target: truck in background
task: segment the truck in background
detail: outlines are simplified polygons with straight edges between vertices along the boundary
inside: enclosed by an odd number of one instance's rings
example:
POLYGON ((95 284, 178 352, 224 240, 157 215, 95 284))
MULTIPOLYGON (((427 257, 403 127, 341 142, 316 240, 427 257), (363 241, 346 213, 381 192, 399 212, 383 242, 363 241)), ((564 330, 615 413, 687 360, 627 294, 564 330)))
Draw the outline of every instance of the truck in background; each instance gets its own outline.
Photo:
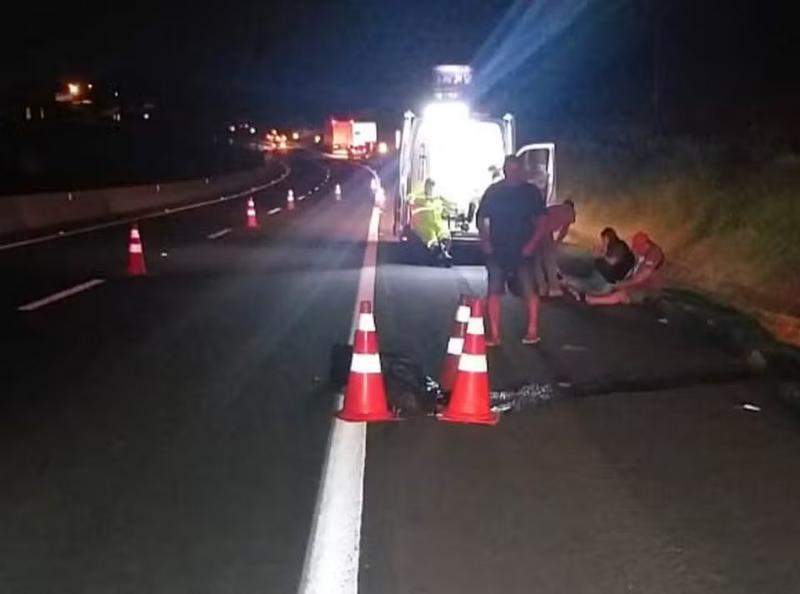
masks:
POLYGON ((399 197, 395 202, 394 233, 402 239, 407 239, 413 232, 410 225, 411 217, 410 196, 420 191, 426 179, 432 179, 436 185, 436 192, 452 205, 446 215, 447 223, 454 241, 478 239, 474 216, 480 200, 488 186, 502 177, 502 166, 506 155, 516 154, 522 157, 530 181, 539 187, 549 205, 556 201, 555 147, 553 143, 527 144, 518 150, 515 145, 515 122, 511 113, 495 119, 472 111, 466 99, 472 76, 470 66, 445 65, 434 67, 435 86, 433 99, 418 116, 411 111, 405 113, 399 152, 399 197))
POLYGON ((361 160, 374 156, 377 140, 377 123, 370 121, 358 121, 351 119, 330 118, 327 132, 331 151, 336 157, 361 160))

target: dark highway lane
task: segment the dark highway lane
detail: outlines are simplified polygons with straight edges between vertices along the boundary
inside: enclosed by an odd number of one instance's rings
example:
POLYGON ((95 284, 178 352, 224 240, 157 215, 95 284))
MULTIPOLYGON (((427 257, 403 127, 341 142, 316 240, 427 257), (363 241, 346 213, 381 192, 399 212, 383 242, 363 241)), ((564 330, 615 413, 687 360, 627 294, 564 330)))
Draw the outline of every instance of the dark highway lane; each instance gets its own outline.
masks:
POLYGON ((298 585, 330 423, 333 396, 318 379, 326 375, 331 344, 347 342, 370 209, 369 175, 351 167, 293 160, 291 182, 298 196, 321 183, 329 166, 333 179, 294 210, 266 218, 262 213, 284 201, 286 184, 257 198, 263 226, 260 234, 243 231, 243 200, 141 224, 151 275, 143 278, 122 277, 127 229, 121 227, 1 254, 7 290, 2 309, 0 410, 0 593, 211 593, 292 592, 298 585), (106 284, 32 312, 16 312, 18 303, 83 280, 83 274, 103 275, 106 284), (215 240, 206 239, 209 232, 236 225, 232 232, 215 240), (342 183, 345 201, 333 201, 333 181, 342 183), (152 257, 163 249, 167 258, 152 257))
MULTIPOLYGON (((664 593, 783 593, 795 590, 800 580, 800 516, 796 508, 800 489, 800 438, 797 422, 771 397, 768 384, 737 380, 744 362, 704 341, 701 335, 648 307, 598 309, 553 300, 544 305, 541 323, 543 342, 538 348, 518 344, 523 326, 520 303, 508 297, 504 347, 488 354, 490 377, 494 388, 511 387, 525 381, 583 386, 596 396, 564 399, 504 417, 496 427, 458 426, 423 418, 399 424, 370 425, 368 433, 359 589, 365 594, 416 593, 461 594, 489 592, 559 594, 664 593), (717 385, 697 385, 698 378, 713 377, 731 380, 717 385), (634 380, 648 391, 619 393, 634 380), (761 413, 740 408, 741 402, 761 406, 761 413)), ((459 293, 483 294, 485 273, 480 267, 460 266, 449 270, 410 267, 398 262, 396 245, 383 244, 377 284, 377 321, 382 349, 412 356, 434 376, 439 370, 459 293)))

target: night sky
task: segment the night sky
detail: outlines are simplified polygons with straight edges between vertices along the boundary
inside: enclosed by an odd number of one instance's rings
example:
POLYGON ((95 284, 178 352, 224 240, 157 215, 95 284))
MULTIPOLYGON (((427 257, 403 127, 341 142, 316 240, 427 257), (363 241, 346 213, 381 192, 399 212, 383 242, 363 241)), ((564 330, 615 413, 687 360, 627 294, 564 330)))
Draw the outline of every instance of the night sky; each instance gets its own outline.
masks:
POLYGON ((513 110, 540 124, 603 118, 645 117, 651 108, 655 30, 661 31, 658 56, 662 109, 687 126, 713 115, 723 121, 762 115, 769 120, 795 111, 798 98, 797 43, 789 8, 775 2, 747 0, 571 0, 520 2, 493 0, 426 0, 257 2, 252 0, 205 1, 71 2, 30 1, 2 23, 3 100, 10 100, 76 77, 159 99, 160 104, 191 105, 191 111, 222 119, 239 114, 262 119, 314 123, 331 113, 357 113, 393 118, 421 102, 433 63, 466 62, 479 66, 480 102, 491 110, 513 110))

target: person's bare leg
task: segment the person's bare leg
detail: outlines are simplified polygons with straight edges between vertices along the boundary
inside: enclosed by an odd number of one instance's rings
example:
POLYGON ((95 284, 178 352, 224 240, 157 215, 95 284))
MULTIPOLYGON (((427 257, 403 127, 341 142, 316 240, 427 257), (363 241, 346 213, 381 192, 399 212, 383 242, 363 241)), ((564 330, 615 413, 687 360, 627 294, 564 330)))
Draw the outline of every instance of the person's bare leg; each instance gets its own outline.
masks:
POLYGON ((613 305, 628 304, 630 301, 628 295, 625 291, 619 290, 608 294, 600 295, 586 295, 586 303, 592 305, 613 305))
POLYGON ((489 325, 489 334, 486 339, 487 346, 495 346, 501 344, 501 314, 502 296, 489 294, 487 298, 487 310, 489 325))
POLYGON ((539 315, 539 307, 540 299, 534 286, 534 277, 528 263, 523 263, 518 270, 518 276, 520 281, 527 310, 527 327, 526 332, 522 340, 523 344, 537 344, 540 340, 538 329, 539 315))
POLYGON ((538 327, 539 315, 539 306, 540 300, 537 294, 535 292, 527 299, 527 330, 522 343, 529 344, 537 344, 540 340, 538 327))

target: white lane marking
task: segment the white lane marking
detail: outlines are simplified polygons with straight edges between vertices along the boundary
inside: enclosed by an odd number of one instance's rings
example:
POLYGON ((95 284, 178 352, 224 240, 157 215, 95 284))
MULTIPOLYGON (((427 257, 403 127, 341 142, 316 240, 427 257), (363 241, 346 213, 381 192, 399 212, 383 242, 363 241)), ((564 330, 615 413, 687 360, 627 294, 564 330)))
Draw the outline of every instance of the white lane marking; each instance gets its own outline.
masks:
POLYGON ((63 238, 128 224, 138 221, 163 217, 239 198, 246 195, 264 190, 285 180, 291 173, 291 168, 283 163, 279 163, 284 169, 284 173, 277 178, 263 185, 255 186, 243 191, 230 195, 226 195, 213 199, 173 208, 168 213, 160 212, 126 218, 80 228, 69 231, 60 231, 56 233, 0 245, 0 251, 3 251, 63 238))
POLYGON ((211 240, 215 240, 224 236, 232 232, 232 228, 226 228, 219 231, 212 233, 207 236, 207 239, 211 240))
POLYGON ((92 279, 46 297, 18 307, 18 311, 22 311, 27 312, 36 310, 50 304, 64 299, 74 295, 91 289, 105 282, 105 279, 92 279))
MULTIPOLYGON (((347 422, 334 418, 314 516, 299 589, 299 594, 358 594, 359 553, 363 500, 363 486, 366 449, 366 424, 347 422)), ((359 303, 363 300, 374 301, 380 210, 373 207, 350 333, 351 340, 360 318, 359 303)))
POLYGON ((267 211, 267 216, 270 216, 278 213, 281 212, 282 208, 278 207, 267 211))

